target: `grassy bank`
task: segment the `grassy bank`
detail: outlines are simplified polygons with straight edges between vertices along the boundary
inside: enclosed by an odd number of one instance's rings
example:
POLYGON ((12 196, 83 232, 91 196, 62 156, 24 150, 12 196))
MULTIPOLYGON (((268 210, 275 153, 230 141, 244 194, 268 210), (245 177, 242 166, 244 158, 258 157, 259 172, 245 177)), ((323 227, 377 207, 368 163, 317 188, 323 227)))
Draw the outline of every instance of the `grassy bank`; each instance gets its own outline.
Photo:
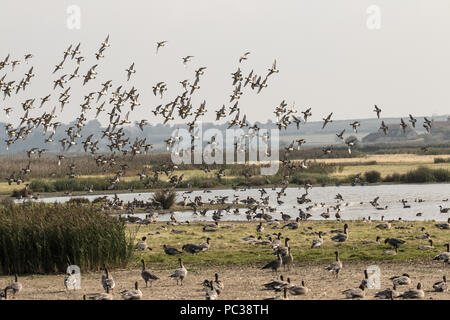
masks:
MULTIPOLYGON (((274 229, 266 225, 265 230, 261 235, 266 239, 265 235, 281 232, 283 238, 289 237, 292 255, 296 261, 331 261, 334 257, 333 251, 338 250, 342 261, 392 261, 430 260, 438 253, 445 251, 444 243, 449 242, 450 231, 437 229, 432 222, 393 222, 391 230, 378 230, 375 226, 379 223, 375 222, 370 223, 353 221, 345 221, 349 226, 349 239, 343 243, 335 243, 329 239, 336 234, 329 231, 333 229, 343 228, 343 222, 331 221, 307 221, 302 223, 298 230, 280 229, 274 229), (392 248, 383 244, 386 237, 396 237, 406 240, 406 244, 401 246, 397 255, 384 255, 385 250, 392 250, 392 248), (434 248, 429 250, 419 250, 418 246, 428 244, 427 240, 416 239, 417 235, 423 234, 422 226, 429 232, 434 243, 434 248), (318 236, 313 233, 318 231, 326 232, 323 247, 315 249, 310 249, 312 239, 318 236), (378 236, 382 237, 379 243, 364 245, 362 241, 373 240, 378 236), (399 226, 410 226, 410 229, 394 229, 399 226)), ((199 223, 187 225, 168 226, 162 223, 146 226, 140 226, 132 225, 128 227, 137 235, 136 240, 143 236, 147 236, 149 246, 154 250, 146 252, 134 252, 133 266, 138 266, 140 259, 143 258, 150 262, 163 265, 176 263, 177 256, 167 256, 162 249, 164 244, 181 249, 184 244, 191 243, 199 244, 205 242, 207 237, 211 238, 211 248, 207 251, 196 254, 182 253, 183 259, 192 266, 202 266, 226 264, 249 264, 262 263, 275 259, 272 249, 267 245, 254 245, 245 243, 242 238, 251 235, 256 235, 256 226, 259 222, 229 222, 220 225, 233 225, 231 229, 221 228, 216 232, 202 232, 203 224, 199 223), (171 230, 178 230, 184 233, 176 234, 171 230)))
MULTIPOLYGON (((111 180, 116 172, 120 171, 122 163, 129 166, 114 190, 126 190, 132 188, 136 190, 166 188, 169 178, 164 174, 160 174, 158 182, 153 182, 153 173, 171 162, 169 154, 149 154, 151 155, 125 156, 116 156, 114 164, 98 165, 93 156, 78 156, 66 157, 58 167, 56 156, 33 159, 17 157, 0 157, 0 194, 7 194, 20 187, 15 184, 9 185, 6 181, 13 172, 18 173, 30 165, 31 172, 24 176, 25 182, 32 184, 34 192, 45 193, 71 191, 82 191, 92 185, 96 191, 107 191, 111 180), (76 178, 69 181, 68 176, 70 165, 75 166, 76 178), (138 175, 145 166, 148 178, 142 180, 138 179, 138 175)), ((395 154, 371 154, 361 153, 349 155, 344 152, 338 151, 331 156, 324 157, 321 150, 294 151, 289 157, 294 163, 301 159, 309 159, 309 168, 305 170, 296 170, 295 175, 300 173, 301 179, 308 178, 314 183, 344 183, 356 174, 374 170, 379 171, 382 178, 394 174, 404 174, 421 166, 431 169, 450 170, 450 153, 436 154, 399 153, 395 154)), ((210 172, 204 173, 204 165, 179 165, 174 174, 185 176, 179 187, 205 188, 224 187, 241 184, 260 185, 267 184, 267 180, 275 184, 280 182, 285 171, 281 170, 278 175, 267 177, 258 176, 260 171, 259 166, 255 165, 235 164, 231 165, 209 165, 210 172), (223 179, 217 180, 217 174, 219 169, 225 169, 223 179), (251 175, 247 180, 244 176, 245 172, 251 175)))
POLYGON ((437 229, 433 221, 402 222, 394 221, 390 230, 380 230, 376 228, 377 222, 345 221, 349 226, 349 239, 342 243, 331 242, 330 238, 336 234, 330 230, 343 228, 344 222, 334 221, 302 221, 296 230, 271 226, 264 223, 265 231, 260 234, 255 233, 258 222, 234 222, 220 223, 217 232, 203 232, 204 223, 177 224, 173 226, 162 222, 149 225, 125 225, 116 219, 108 217, 91 204, 78 205, 72 204, 30 204, 26 205, 0 206, 0 273, 7 274, 16 273, 43 273, 64 272, 68 264, 77 264, 85 271, 97 270, 106 262, 111 268, 122 267, 138 267, 142 258, 151 263, 164 267, 176 265, 177 256, 165 255, 163 248, 164 244, 181 249, 184 244, 190 243, 199 244, 205 242, 207 237, 211 237, 211 249, 194 255, 187 253, 182 253, 183 260, 193 267, 225 265, 244 265, 261 264, 276 258, 270 246, 247 243, 241 239, 251 235, 262 236, 265 241, 269 234, 282 233, 282 239, 289 237, 292 255, 296 261, 305 261, 323 262, 333 260, 333 251, 338 250, 342 261, 431 261, 436 254, 445 251, 444 243, 449 242, 450 231, 437 229), (386 255, 384 251, 393 249, 384 244, 384 238, 395 237, 405 240, 406 244, 401 246, 397 255, 386 255), (131 249, 142 236, 147 236, 147 242, 153 250, 135 251, 131 249), (419 246, 428 244, 427 240, 415 238, 429 232, 435 246, 428 250, 418 250, 419 246), (310 249, 311 243, 319 231, 323 232, 324 243, 322 248, 310 249), (374 240, 379 235, 381 242, 363 245, 363 241, 374 240))
MULTIPOLYGON (((402 173, 394 172, 390 174, 383 173, 377 170, 377 166, 354 167, 351 169, 353 173, 348 175, 336 175, 334 170, 329 168, 319 171, 300 170, 295 172, 289 176, 288 180, 290 185, 301 185, 308 183, 315 185, 322 184, 348 184, 353 182, 356 174, 362 174, 360 178, 362 182, 376 183, 383 182, 411 183, 450 182, 450 164, 439 164, 438 168, 431 168, 423 166, 402 173), (379 178, 374 180, 368 177, 368 173, 375 171, 379 173, 379 178)), ((283 181, 283 172, 272 176, 253 176, 247 179, 238 173, 219 179, 211 177, 201 177, 201 171, 196 172, 190 172, 192 177, 185 180, 176 187, 180 189, 186 189, 190 188, 197 189, 224 188, 229 188, 233 186, 263 186, 279 184, 283 181)), ((30 183, 30 187, 33 192, 42 193, 64 192, 69 190, 78 192, 86 190, 86 186, 93 186, 94 191, 109 191, 109 178, 101 177, 96 178, 92 177, 90 178, 43 180, 35 180, 30 183)), ((114 190, 154 190, 168 187, 169 183, 163 180, 155 183, 145 180, 133 179, 124 179, 115 186, 114 190)))
MULTIPOLYGON (((203 166, 195 165, 182 165, 173 173, 179 176, 183 175, 183 181, 177 185, 177 189, 199 189, 230 188, 234 186, 252 186, 256 187, 280 184, 285 174, 289 173, 289 184, 294 185, 301 185, 307 182, 314 185, 331 184, 351 184, 357 174, 361 174, 361 181, 371 183, 417 183, 450 182, 450 155, 388 154, 390 155, 371 155, 359 157, 343 158, 321 158, 309 161, 309 169, 297 169, 291 172, 281 167, 277 175, 269 176, 259 176, 260 170, 259 165, 246 165, 242 164, 228 165, 215 165, 209 166, 210 172, 203 172, 203 166), (378 178, 368 177, 367 173, 379 172, 378 178), (220 169, 224 169, 224 176, 219 180, 217 174, 220 169)), ((145 157, 138 157, 130 159, 130 167, 114 188, 109 190, 110 182, 114 175, 112 168, 106 172, 83 169, 91 167, 90 160, 85 157, 76 157, 63 163, 61 167, 56 166, 59 174, 42 177, 42 173, 47 173, 49 164, 44 161, 55 161, 50 159, 42 160, 43 169, 37 168, 35 164, 31 165, 32 173, 26 176, 26 181, 34 193, 59 195, 71 190, 74 194, 86 194, 91 185, 96 193, 118 192, 131 190, 138 191, 151 191, 169 187, 169 177, 161 173, 157 182, 153 181, 153 172, 162 165, 153 159, 153 164, 147 165, 147 178, 140 180, 137 175, 141 170, 145 157), (74 163, 80 166, 79 176, 73 179, 66 178, 69 163, 74 163)), ((0 182, 0 195, 11 195, 14 190, 18 190, 24 187, 14 183, 10 185, 6 182, 0 182)))

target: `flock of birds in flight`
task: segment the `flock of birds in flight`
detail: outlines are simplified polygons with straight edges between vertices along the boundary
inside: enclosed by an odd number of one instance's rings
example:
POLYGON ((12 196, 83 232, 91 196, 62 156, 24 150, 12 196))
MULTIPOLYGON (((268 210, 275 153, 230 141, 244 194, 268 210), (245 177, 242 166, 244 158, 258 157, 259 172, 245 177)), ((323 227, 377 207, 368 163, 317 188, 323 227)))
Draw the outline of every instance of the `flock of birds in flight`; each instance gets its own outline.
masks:
MULTIPOLYGON (((143 108, 139 100, 139 91, 133 86, 127 89, 126 85, 137 71, 133 62, 125 71, 124 83, 119 83, 113 91, 113 80, 107 80, 98 86, 98 90, 87 93, 79 105, 81 109, 74 125, 65 130, 66 137, 54 142, 54 136, 62 123, 58 121, 57 104, 61 114, 70 102, 72 85, 80 79, 83 87, 100 76, 96 70, 110 45, 108 36, 94 55, 97 62, 91 66, 85 66, 85 59, 81 51, 81 44, 71 45, 63 52, 62 61, 55 66, 53 73, 57 77, 53 82, 53 92, 39 98, 27 98, 21 104, 23 112, 20 123, 16 128, 8 122, 5 127, 7 135, 6 148, 21 140, 25 140, 29 134, 42 126, 45 143, 60 143, 62 153, 57 155, 59 167, 65 158, 63 153, 78 145, 82 145, 84 151, 93 154, 96 161, 105 171, 119 165, 120 169, 111 180, 109 189, 113 189, 126 173, 127 163, 117 163, 116 153, 136 155, 147 152, 154 146, 144 137, 131 141, 124 131, 124 126, 131 124, 130 113, 143 108), (82 132, 88 118, 87 113, 95 108, 95 119, 101 114, 109 115, 109 126, 103 131, 100 140, 106 138, 111 155, 99 154, 98 140, 94 140, 94 135, 84 136, 82 132), (45 111, 40 115, 30 116, 33 112, 51 105, 51 112, 45 111), (72 66, 74 72, 60 74, 72 66), (84 68, 86 72, 82 74, 80 68, 84 68)), ((225 104, 215 112, 217 121, 224 119, 229 121, 228 128, 247 128, 245 134, 234 144, 237 151, 245 151, 246 146, 244 138, 258 136, 260 129, 255 123, 252 127, 238 104, 245 88, 249 88, 258 95, 267 86, 272 76, 279 73, 276 59, 263 75, 251 70, 245 77, 240 65, 249 59, 250 52, 245 52, 239 59, 239 66, 236 71, 231 73, 232 87, 228 110, 225 104)), ((152 112, 164 124, 181 119, 186 121, 191 137, 192 145, 198 137, 195 129, 198 121, 208 112, 205 100, 195 109, 191 100, 200 88, 200 82, 207 68, 200 67, 194 72, 192 81, 188 79, 180 81, 181 90, 174 100, 157 105, 152 112)), ((0 63, 0 72, 6 71, 7 66, 11 66, 11 72, 0 76, 0 89, 3 93, 3 100, 7 105, 3 109, 7 117, 20 110, 8 105, 8 99, 27 89, 35 75, 31 66, 20 80, 8 79, 16 74, 17 67, 22 61, 10 59, 9 53, 0 63)), ((274 110, 279 131, 293 124, 299 130, 301 124, 305 124, 312 115, 312 107, 298 113, 294 103, 289 107, 284 99, 274 110)), ((293 260, 287 237, 283 247, 279 233, 275 239, 264 240, 252 236, 245 240, 250 243, 269 244, 274 250, 278 258, 262 268, 277 272, 282 266, 291 267, 293 260)), ((282 168, 287 169, 282 184, 281 191, 277 193, 277 204, 283 203, 281 199, 288 184, 289 172, 308 168, 307 159, 295 164, 286 157, 295 150, 300 150, 302 145, 306 143, 305 139, 297 139, 286 145, 282 168)), ((268 205, 269 197, 263 197, 267 192, 262 187, 260 201, 249 197, 243 200, 235 199, 248 205, 247 216, 249 220, 260 218, 269 223, 275 223, 267 211, 273 212, 268 205)), ((420 282, 416 288, 399 294, 395 287, 410 283, 408 274, 392 278, 394 288, 378 293, 378 297, 391 298, 399 297, 410 298, 424 297, 420 282)), ((302 295, 310 292, 303 281, 301 285, 293 285, 282 278, 263 285, 268 289, 283 291, 284 295, 276 298, 286 298, 287 293, 294 295, 302 295)), ((105 292, 85 296, 86 299, 113 299, 112 292, 115 286, 113 277, 105 266, 101 282, 105 292)), ((182 181, 184 175, 176 176, 177 165, 165 164, 155 169, 153 182, 157 181, 160 174, 165 173, 169 178, 172 188, 182 181)), ((203 284, 207 299, 216 299, 225 286, 216 273, 215 280, 205 280, 203 284)), ((9 184, 26 182, 26 175, 32 171, 31 162, 17 174, 13 172, 7 180, 9 184)), ((367 275, 359 288, 350 289, 343 292, 349 298, 364 298, 367 281, 367 275)), ((301 210, 295 222, 290 222, 282 227, 296 230, 299 226, 299 221, 309 219, 311 207, 301 210)), ((0 293, 1 298, 6 299, 8 294, 16 295, 23 289, 16 276, 15 281, 0 293)), ((187 244, 181 249, 194 254, 210 249, 209 237, 205 244, 187 244)), ((134 289, 120 291, 121 296, 125 299, 140 299, 143 295, 136 282, 134 289)), ((163 99, 169 87, 161 80, 152 87, 153 96, 163 99)), ((194 212, 204 214, 207 210, 201 210, 202 198, 197 196, 193 202, 184 197, 184 205, 191 206, 194 212)), ((182 283, 188 273, 180 258, 180 265, 170 277, 182 283)), ((142 259, 142 277, 146 284, 158 280, 158 276, 146 269, 145 263, 142 259)), ((335 135, 347 145, 349 155, 357 143, 357 139, 344 139, 345 129, 335 135)), ((336 251, 336 260, 325 269, 338 275, 343 266, 336 251)), ((348 224, 330 240, 342 243, 348 239, 348 224)), ((180 138, 176 133, 164 141, 168 150, 174 149, 180 138)), ((28 158, 41 157, 48 149, 33 148, 26 151, 28 158)), ((214 213, 215 225, 206 225, 204 231, 216 232, 222 209, 214 213)), ((127 204, 130 214, 138 206, 156 206, 135 200, 127 204)), ((308 189, 313 186, 305 184, 306 193, 297 198, 298 204, 305 204, 311 201, 308 197, 308 189)), ((123 202, 116 197, 106 203, 107 208, 123 207, 123 202)), ((72 274, 67 274, 64 283, 67 289, 73 288, 76 277, 72 274)), ((389 237, 384 243, 392 245, 397 251, 403 240, 389 237)), ((77 178, 76 166, 69 163, 67 176, 71 179, 77 178)), ((448 264, 450 256, 447 244, 447 251, 434 258, 448 264)), ((174 255, 181 254, 180 250, 164 245, 165 254, 174 255)), ((311 248, 319 248, 323 243, 322 232, 312 243, 311 248)), ((156 54, 160 54, 169 41, 162 41, 156 43, 156 54)), ((447 290, 446 278, 434 286, 436 290, 447 290)), ((185 67, 192 62, 194 56, 188 55, 180 59, 185 67)), ((135 122, 141 132, 148 123, 148 118, 135 122)), ((340 220, 342 201, 334 207, 336 219, 340 220)), ((322 130, 332 121, 332 112, 323 119, 322 130)), ((429 133, 433 122, 425 117, 423 126, 429 133)), ((349 124, 355 134, 361 125, 358 120, 349 124)), ((145 237, 135 247, 140 250, 147 249, 145 237)), ((23 61, 26 65, 35 57, 31 54, 25 54, 23 61)), ((410 114, 408 121, 414 129, 418 120, 410 114)), ((410 125, 401 118, 400 128, 405 132, 410 125)), ((382 119, 380 129, 386 135, 389 128, 382 119)), ((370 203, 379 210, 387 209, 378 205, 378 197, 370 203)), ((390 229, 390 223, 383 221, 377 228, 390 229)), ((145 167, 138 175, 141 180, 148 177, 145 167)), ((333 146, 323 147, 324 154, 332 154, 333 146)), ((373 110, 380 120, 381 110, 376 104, 373 110)), ((282 220, 288 222, 292 217, 282 213, 282 220)), ((225 174, 222 168, 216 175, 220 180, 225 174)), ((257 227, 257 233, 263 232, 264 227, 261 222, 257 227)), ((214 136, 209 143, 213 148, 217 145, 214 136)), ((331 213, 327 210, 321 216, 328 219, 331 213)), ((225 204, 226 196, 215 200, 225 204)), ((449 229, 449 222, 438 228, 449 229)), ((266 132, 263 137, 267 141, 271 138, 266 132)), ((336 195, 338 201, 343 200, 341 195, 336 195)), ((441 212, 448 212, 448 208, 441 208, 441 212)), ((94 192, 93 187, 88 187, 89 192, 94 192)), ((204 171, 209 172, 208 166, 204 166, 204 171)), ((172 223, 177 221, 172 214, 172 223)), ((360 178, 357 174, 355 182, 360 178)))
MULTIPOLYGON (((79 69, 85 66, 85 59, 81 51, 81 43, 69 46, 63 53, 62 61, 54 66, 53 75, 59 75, 72 64, 75 71, 61 75, 53 81, 53 90, 62 89, 60 93, 52 92, 41 98, 27 98, 21 104, 24 114, 16 117, 21 120, 17 128, 10 123, 4 125, 7 137, 5 141, 7 150, 13 144, 26 139, 28 135, 42 126, 45 143, 60 143, 62 153, 58 155, 58 166, 64 158, 63 153, 78 145, 82 145, 84 151, 92 154, 99 165, 104 168, 115 164, 116 153, 135 155, 148 152, 153 146, 146 137, 132 141, 124 133, 124 125, 131 125, 130 114, 136 110, 142 109, 139 99, 140 94, 134 86, 126 90, 124 82, 112 90, 113 80, 107 80, 98 87, 98 91, 92 91, 87 93, 80 105, 80 114, 74 125, 65 130, 66 136, 55 142, 54 137, 62 122, 58 121, 57 105, 59 104, 61 114, 70 102, 72 85, 80 78, 83 86, 98 78, 97 69, 101 60, 105 58, 105 51, 111 47, 108 36, 94 55, 97 62, 91 66, 87 66, 84 76, 79 69), (97 141, 93 134, 86 136, 81 133, 88 119, 88 111, 95 108, 95 118, 104 113, 109 116, 109 124, 97 141), (97 154, 99 150, 98 142, 104 138, 108 139, 107 147, 112 155, 97 154), (44 111, 41 115, 31 116, 30 113, 53 104, 50 111, 44 111)), ((246 138, 257 137, 260 129, 255 123, 252 127, 248 122, 246 114, 240 109, 239 102, 244 90, 247 86, 257 94, 267 87, 270 78, 279 72, 276 59, 265 74, 258 74, 252 70, 245 77, 240 65, 236 71, 231 73, 233 90, 230 95, 228 112, 225 104, 215 112, 217 121, 225 118, 229 123, 228 128, 247 128, 246 132, 234 142, 235 151, 243 152, 247 149, 246 138)), ((163 124, 177 120, 185 120, 191 135, 191 148, 194 149, 194 141, 199 138, 195 129, 199 119, 207 113, 206 100, 195 110, 191 99, 200 88, 201 78, 207 68, 200 67, 194 72, 193 81, 187 79, 180 81, 182 89, 175 98, 167 103, 159 104, 152 112, 156 118, 160 116, 163 124)), ((18 108, 9 105, 6 99, 27 89, 35 76, 32 66, 20 80, 9 79, 15 72, 22 61, 12 59, 9 54, 0 62, 0 72, 10 66, 12 71, 0 77, 0 88, 6 105, 3 109, 8 119, 13 112, 19 112, 18 108)), ((299 117, 294 102, 290 108, 284 99, 274 110, 279 130, 285 129, 292 124, 299 130, 302 123, 306 123, 312 115, 312 107, 302 111, 299 117)), ((153 94, 163 99, 164 94, 168 89, 166 82, 160 81, 152 87, 153 94)), ((350 154, 357 143, 356 138, 344 139, 345 129, 335 135, 346 144, 350 154)), ((173 150, 180 140, 178 130, 164 141, 168 150, 173 150)), ((288 154, 306 143, 305 139, 297 139, 285 147, 285 161, 288 154)), ((7 182, 21 184, 29 170, 16 174, 12 173, 7 182)), ((32 148, 26 151, 28 157, 40 156, 46 152, 47 148, 32 148)), ((135 62, 125 70, 127 84, 136 72, 135 62)), ((142 132, 148 122, 148 118, 135 122, 142 132)), ((156 43, 156 54, 168 44, 168 40, 156 43)), ((333 121, 331 112, 323 121, 322 130, 333 121)), ((429 133, 433 122, 425 117, 423 126, 429 133)), ((193 60, 194 56, 189 55, 182 58, 182 62, 186 67, 193 60)), ((112 190, 124 172, 118 172, 111 182, 112 190)), ((361 124, 358 120, 349 124, 356 134, 361 124)), ((28 64, 34 58, 33 54, 24 54, 23 63, 28 64)), ((240 64, 249 59, 250 52, 246 52, 238 59, 240 64)), ((323 151, 325 155, 333 152, 333 146, 324 146, 323 151)), ((411 126, 415 128, 417 120, 410 113, 409 120, 411 126)), ((208 143, 212 148, 213 154, 216 149, 215 136, 208 143)), ((380 129, 387 135, 388 127, 382 120, 380 129)), ((400 125, 404 132, 409 125, 402 118, 400 125)), ((382 111, 376 104, 374 111, 379 119, 382 111)), ((265 132, 262 136, 264 142, 270 141, 270 135, 265 132)), ((75 176, 73 167, 68 174, 69 178, 75 176)), ((302 168, 307 169, 306 158, 302 163, 302 168)), ((267 143, 266 155, 270 154, 267 143)))

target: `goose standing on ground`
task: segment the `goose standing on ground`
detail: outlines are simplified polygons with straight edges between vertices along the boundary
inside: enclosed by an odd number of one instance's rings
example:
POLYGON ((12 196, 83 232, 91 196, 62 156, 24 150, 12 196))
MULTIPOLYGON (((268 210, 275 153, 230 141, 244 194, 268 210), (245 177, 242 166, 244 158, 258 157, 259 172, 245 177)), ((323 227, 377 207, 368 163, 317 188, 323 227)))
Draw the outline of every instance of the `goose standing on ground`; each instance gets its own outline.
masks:
POLYGON ((327 267, 325 269, 330 272, 335 272, 336 279, 338 279, 338 275, 343 266, 343 265, 339 258, 339 254, 338 251, 335 251, 336 261, 334 261, 327 267))
POLYGON ((445 274, 443 277, 443 280, 435 283, 434 282, 433 287, 434 291, 439 292, 447 292, 448 290, 448 286, 445 274))
POLYGON ((135 289, 133 290, 124 290, 120 291, 120 294, 124 300, 139 300, 141 299, 143 295, 141 291, 138 287, 138 283, 136 280, 135 285, 135 289))
POLYGON ((330 239, 333 241, 336 242, 345 242, 348 238, 348 234, 347 232, 348 226, 346 223, 344 226, 344 233, 340 233, 330 239))
POLYGON ((285 283, 284 279, 282 275, 280 275, 280 280, 274 280, 265 284, 264 283, 264 287, 268 290, 272 290, 277 287, 285 283))
POLYGON ((321 230, 318 235, 318 238, 313 239, 311 247, 311 249, 313 248, 317 248, 322 246, 323 242, 322 233, 321 230))
POLYGON ((198 245, 189 243, 190 244, 183 245, 182 250, 188 252, 192 254, 195 254, 204 251, 204 248, 198 245))
POLYGON ((281 214, 282 220, 287 222, 288 221, 291 219, 291 216, 283 213, 282 211, 281 214))
POLYGON ((210 242, 211 238, 208 237, 206 241, 206 243, 203 243, 198 246, 202 248, 202 251, 205 251, 209 249, 210 247, 210 242))
POLYGON ((271 269, 272 271, 277 273, 279 268, 282 266, 283 262, 282 263, 282 258, 280 254, 281 253, 277 253, 277 259, 270 262, 260 269, 271 269))
POLYGON ((279 284, 274 286, 272 289, 273 290, 277 292, 279 292, 285 288, 289 288, 291 285, 292 287, 290 279, 288 276, 287 281, 282 282, 279 284))
POLYGON ((444 263, 444 265, 450 261, 450 243, 445 244, 447 251, 435 256, 433 259, 435 261, 439 261, 444 263))
POLYGON ((106 292, 102 293, 97 293, 87 294, 83 295, 83 300, 113 300, 113 296, 111 292, 110 294, 110 290, 108 286, 106 289, 106 292))
POLYGON ((433 242, 430 238, 429 241, 428 239, 429 245, 422 245, 417 248, 420 250, 425 250, 434 249, 433 242))
POLYGON ((428 233, 424 233, 426 234, 421 234, 416 236, 416 240, 417 239, 421 240, 428 239, 430 238, 430 234, 428 233))
POLYGON ((406 243, 407 242, 401 239, 395 238, 387 238, 384 243, 387 244, 388 244, 394 247, 399 247, 401 245, 406 243))
POLYGON ((262 222, 261 222, 257 225, 256 229, 257 233, 258 231, 259 233, 264 231, 264 225, 263 227, 262 222))
POLYGON ((282 256, 282 263, 285 271, 286 270, 286 266, 290 272, 291 266, 293 263, 294 259, 291 253, 291 249, 292 248, 288 247, 288 251, 286 255, 282 256))
POLYGON ((369 279, 367 269, 365 269, 364 272, 364 278, 361 283, 361 285, 365 287, 365 288, 369 288, 369 279))
POLYGON ((380 291, 375 294, 375 297, 383 299, 392 299, 398 297, 399 297, 400 293, 396 290, 397 288, 397 287, 394 283, 392 290, 391 288, 385 289, 387 290, 380 291))
POLYGON ((183 253, 177 249, 173 247, 168 247, 165 243, 163 246, 165 254, 170 255, 175 255, 183 253))
POLYGON ((141 276, 145 282, 147 288, 148 286, 148 282, 150 281, 152 287, 152 282, 157 280, 160 278, 153 273, 148 270, 146 270, 145 262, 143 259, 141 260, 142 266, 141 276))
POLYGON ((307 295, 310 290, 307 286, 306 288, 305 282, 303 280, 301 283, 301 286, 291 286, 287 288, 290 294, 293 295, 307 295))
POLYGON ((399 276, 395 276, 390 278, 391 281, 392 279, 393 284, 397 286, 403 285, 407 285, 411 284, 411 280, 409 274, 405 273, 403 275, 399 276))
POLYGON ((425 297, 424 292, 421 287, 421 283, 419 282, 416 289, 410 289, 399 296, 405 299, 421 299, 425 297))
POLYGON ((282 242, 281 241, 281 233, 278 233, 277 236, 278 237, 271 242, 272 249, 277 249, 280 245, 281 247, 282 242))
POLYGON ((289 246, 289 244, 290 238, 286 237, 288 238, 285 238, 285 246, 278 246, 275 250, 274 254, 280 253, 282 257, 286 256, 288 252, 289 246))
POLYGON ((377 235, 376 240, 366 240, 362 241, 362 244, 368 245, 366 244, 372 244, 379 243, 379 241, 381 238, 382 237, 378 236, 377 235))
POLYGON ((147 239, 144 235, 144 237, 142 237, 142 239, 138 241, 135 247, 135 250, 143 251, 147 249, 151 250, 152 249, 148 247, 146 240, 147 239))
POLYGON ((294 230, 299 228, 299 223, 300 219, 298 216, 295 221, 296 222, 291 222, 287 224, 282 227, 284 230, 284 228, 288 228, 294 230))
POLYGON ((183 285, 183 281, 187 275, 187 270, 184 266, 181 258, 178 259, 180 266, 180 267, 174 271, 175 272, 171 275, 169 277, 173 279, 176 279, 178 286, 178 282, 181 281, 181 285, 183 285))
POLYGON ((382 230, 390 229, 391 228, 391 224, 388 222, 384 222, 384 216, 382 216, 381 219, 382 223, 379 224, 375 227, 382 230))
POLYGON ((364 298, 365 294, 365 289, 367 288, 361 284, 358 288, 354 288, 345 290, 342 292, 346 297, 346 298, 357 299, 364 298))
POLYGON ((215 279, 213 283, 212 282, 213 287, 217 293, 218 294, 219 294, 223 291, 224 287, 224 285, 222 281, 220 280, 219 279, 217 272, 215 275, 215 279))
POLYGON ((105 264, 104 266, 105 274, 102 275, 101 279, 101 283, 105 291, 108 292, 108 290, 113 290, 115 286, 115 282, 112 276, 113 275, 110 275, 109 271, 106 266, 105 264))
POLYGON ((14 297, 22 291, 23 287, 23 285, 19 282, 18 281, 18 277, 16 273, 15 275, 15 281, 11 284, 6 287, 5 290, 9 291, 13 293, 13 297, 14 297))
POLYGON ((212 280, 208 282, 206 286, 205 284, 204 290, 205 288, 205 296, 206 300, 216 300, 218 296, 218 292, 215 290, 214 285, 212 280))
POLYGON ((436 227, 442 230, 449 230, 450 228, 450 218, 448 218, 447 223, 441 223, 435 224, 435 228, 436 227))

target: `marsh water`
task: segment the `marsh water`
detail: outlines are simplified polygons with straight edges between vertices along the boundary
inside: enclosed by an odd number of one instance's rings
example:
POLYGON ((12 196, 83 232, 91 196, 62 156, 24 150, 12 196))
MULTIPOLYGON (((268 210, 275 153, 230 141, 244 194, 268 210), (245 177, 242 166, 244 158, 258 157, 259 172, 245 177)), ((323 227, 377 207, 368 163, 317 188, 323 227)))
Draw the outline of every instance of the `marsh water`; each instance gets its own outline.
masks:
MULTIPOLYGON (((369 217, 377 221, 383 216, 388 220, 401 218, 403 220, 427 220, 446 221, 450 217, 450 213, 440 213, 439 205, 450 207, 450 201, 444 201, 450 197, 450 184, 400 184, 394 185, 380 184, 382 185, 350 186, 334 186, 314 187, 308 190, 311 203, 299 205, 296 199, 306 191, 303 187, 290 187, 285 190, 286 196, 281 197, 282 204, 277 204, 277 193, 280 189, 264 188, 267 192, 264 197, 269 196, 269 205, 277 210, 269 213, 274 219, 281 219, 281 212, 289 215, 294 219, 299 216, 299 208, 304 209, 313 204, 317 204, 308 212, 312 215, 308 220, 325 220, 321 215, 328 207, 336 205, 337 201, 334 197, 339 193, 343 198, 341 209, 341 216, 343 220, 358 220, 369 217), (380 207, 389 207, 385 210, 377 210, 368 202, 379 196, 378 203, 380 207), (401 199, 407 200, 410 208, 404 208, 401 199)), ((193 200, 195 196, 202 196, 202 202, 218 197, 227 196, 230 203, 237 195, 241 199, 245 199, 249 196, 259 200, 260 196, 259 188, 255 187, 251 189, 215 189, 208 192, 198 190, 188 193, 177 191, 177 201, 182 200, 183 196, 193 200)), ((178 221, 212 221, 212 211, 208 211, 205 216, 195 214, 191 211, 174 212, 178 221)), ((245 212, 247 208, 239 208, 239 214, 222 211, 221 221, 240 221, 247 220, 245 212)), ((118 197, 126 202, 134 199, 141 200, 149 200, 153 193, 118 193, 118 197)), ((50 197, 38 200, 45 202, 67 202, 71 197, 50 197)), ((159 214, 158 221, 166 221, 170 219, 170 214, 159 214)), ((97 194, 82 196, 92 200, 103 195, 97 194)), ((335 219, 334 215, 335 211, 330 208, 330 219, 335 219)), ((134 215, 143 219, 146 215, 142 213, 134 215)), ((113 194, 108 194, 107 197, 113 198, 113 194)))

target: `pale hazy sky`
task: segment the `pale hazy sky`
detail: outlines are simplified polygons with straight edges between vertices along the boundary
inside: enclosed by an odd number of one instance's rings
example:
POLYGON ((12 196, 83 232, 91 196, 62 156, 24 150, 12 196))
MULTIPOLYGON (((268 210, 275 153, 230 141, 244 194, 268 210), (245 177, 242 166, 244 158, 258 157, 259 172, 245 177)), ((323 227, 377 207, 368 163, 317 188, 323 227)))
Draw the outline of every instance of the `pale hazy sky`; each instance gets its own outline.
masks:
MULTIPOLYGON (((59 117, 60 121, 69 122, 79 115, 81 98, 90 91, 98 91, 102 82, 113 79, 113 89, 126 80, 125 69, 134 61, 137 72, 126 86, 134 85, 140 90, 140 109, 132 114, 132 120, 147 118, 152 123, 158 122, 150 111, 161 102, 167 102, 181 92, 180 80, 193 78, 195 68, 206 65, 207 69, 200 83, 201 88, 195 95, 195 109, 204 98, 210 111, 207 121, 213 118, 213 111, 228 103, 232 88, 230 73, 237 69, 239 56, 250 50, 249 59, 240 65, 245 75, 252 69, 264 75, 276 57, 280 72, 270 77, 268 86, 258 95, 250 91, 244 93, 239 106, 250 122, 272 119, 274 107, 282 100, 295 101, 297 109, 313 108, 313 120, 319 120, 333 110, 335 119, 374 117, 373 104, 381 106, 384 116, 428 115, 449 113, 450 107, 450 1, 446 0, 308 0, 270 1, 266 0, 120 1, 107 0, 83 1, 34 1, 2 0, 0 14, 2 37, 0 48, 0 60, 10 53, 12 59, 22 59, 25 53, 30 52, 36 56, 29 63, 34 66, 36 75, 30 87, 16 99, 0 101, 0 107, 12 106, 16 109, 11 119, 5 119, 2 109, 0 120, 14 122, 22 113, 19 102, 32 97, 40 98, 52 92, 53 82, 57 77, 51 73, 69 44, 81 43, 82 55, 87 58, 79 72, 84 75, 88 68, 97 62, 94 55, 106 35, 110 34, 111 47, 105 51, 105 59, 100 60, 97 79, 83 88, 79 79, 72 89, 71 103, 59 117), (78 5, 81 10, 81 30, 69 30, 66 26, 67 14, 66 10, 69 5, 78 5), (378 31, 367 28, 367 7, 377 5, 381 11, 381 27, 378 31), (162 101, 151 93, 151 87, 160 80, 168 84, 167 98, 162 101), (169 40, 168 44, 155 55, 156 41, 169 40), (187 55, 195 56, 186 69, 180 58, 187 55)), ((7 66, 8 77, 20 79, 30 66, 21 64, 13 74, 7 66)), ((72 60, 57 74, 72 73, 76 66, 72 60)), ((42 110, 33 111, 32 116, 40 115, 42 110)), ((53 103, 58 98, 53 94, 53 103)))

